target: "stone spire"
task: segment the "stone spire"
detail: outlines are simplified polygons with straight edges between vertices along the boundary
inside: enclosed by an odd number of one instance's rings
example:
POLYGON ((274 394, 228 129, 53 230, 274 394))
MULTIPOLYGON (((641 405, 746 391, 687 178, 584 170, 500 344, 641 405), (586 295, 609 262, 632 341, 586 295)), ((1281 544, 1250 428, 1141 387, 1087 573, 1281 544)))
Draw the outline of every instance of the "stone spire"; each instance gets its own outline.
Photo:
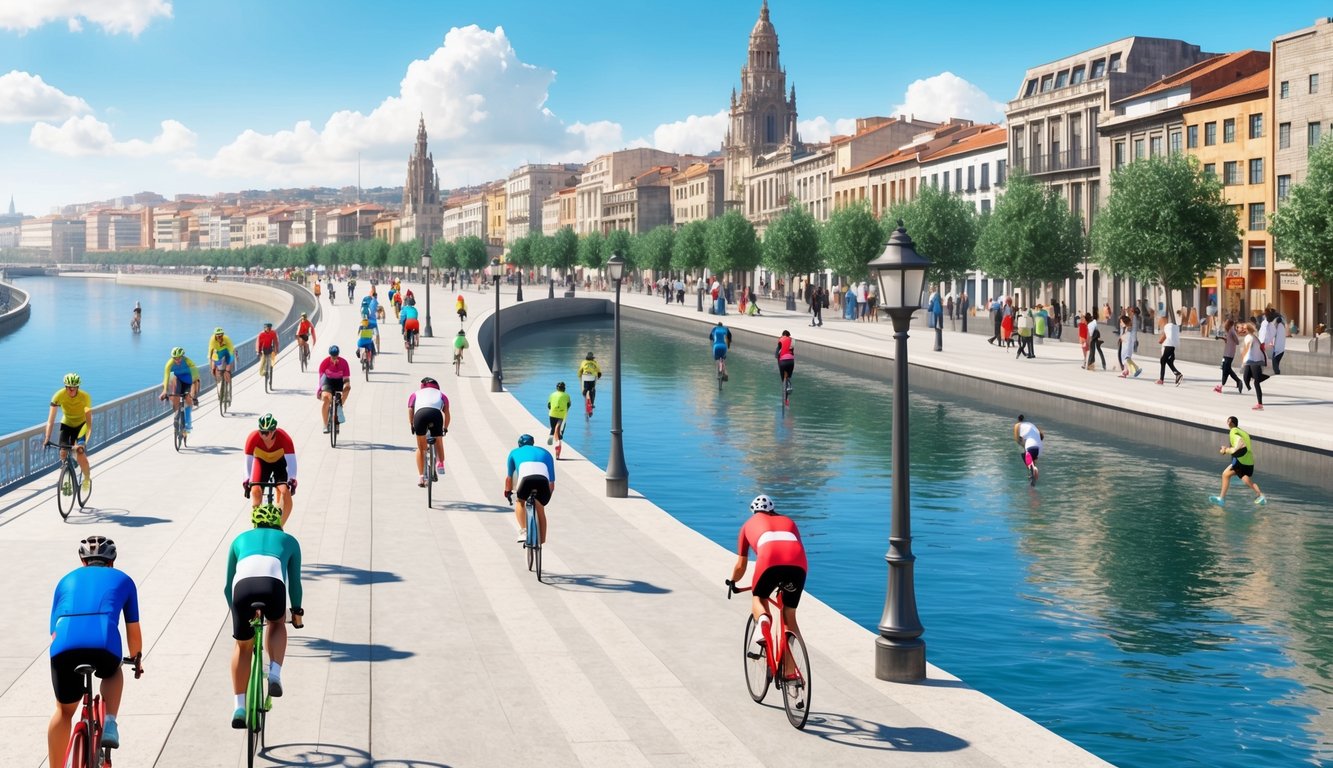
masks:
POLYGON ((404 188, 402 217, 406 239, 417 239, 425 248, 442 236, 442 219, 443 211, 440 198, 439 178, 433 163, 433 156, 428 147, 424 116, 420 116, 413 155, 409 158, 407 178, 404 188))

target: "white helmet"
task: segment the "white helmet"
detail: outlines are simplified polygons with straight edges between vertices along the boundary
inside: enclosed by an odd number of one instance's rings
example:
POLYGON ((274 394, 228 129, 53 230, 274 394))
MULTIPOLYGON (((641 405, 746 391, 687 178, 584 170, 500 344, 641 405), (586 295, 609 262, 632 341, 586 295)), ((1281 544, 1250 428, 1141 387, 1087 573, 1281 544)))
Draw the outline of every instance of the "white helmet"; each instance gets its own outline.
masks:
POLYGON ((770 513, 775 511, 775 505, 771 498, 763 493, 754 498, 750 504, 750 509, 752 513, 757 512, 761 512, 770 513))

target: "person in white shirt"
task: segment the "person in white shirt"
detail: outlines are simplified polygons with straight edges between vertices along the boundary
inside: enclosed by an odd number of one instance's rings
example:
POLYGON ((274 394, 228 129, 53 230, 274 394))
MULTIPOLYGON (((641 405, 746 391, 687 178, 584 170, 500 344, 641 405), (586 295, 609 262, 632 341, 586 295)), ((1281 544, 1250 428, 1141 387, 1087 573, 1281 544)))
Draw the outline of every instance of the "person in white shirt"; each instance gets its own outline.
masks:
POLYGON ((1043 446, 1044 434, 1035 424, 1026 420, 1024 415, 1020 414, 1013 427, 1013 435, 1015 442, 1023 448, 1023 460, 1028 470, 1030 485, 1035 486, 1038 478, 1037 460, 1043 446))
POLYGON ((1268 348, 1272 361, 1273 375, 1280 375, 1280 366, 1282 357, 1285 352, 1287 329, 1283 318, 1271 307, 1266 310, 1265 323, 1269 330, 1268 335, 1263 338, 1268 348))
POLYGON ((1174 384, 1178 387, 1184 375, 1175 367, 1176 350, 1180 343, 1180 326, 1173 318, 1168 316, 1160 332, 1158 342, 1163 345, 1159 361, 1160 365, 1159 377, 1155 384, 1162 385, 1164 382, 1165 372, 1168 367, 1174 373, 1174 384))

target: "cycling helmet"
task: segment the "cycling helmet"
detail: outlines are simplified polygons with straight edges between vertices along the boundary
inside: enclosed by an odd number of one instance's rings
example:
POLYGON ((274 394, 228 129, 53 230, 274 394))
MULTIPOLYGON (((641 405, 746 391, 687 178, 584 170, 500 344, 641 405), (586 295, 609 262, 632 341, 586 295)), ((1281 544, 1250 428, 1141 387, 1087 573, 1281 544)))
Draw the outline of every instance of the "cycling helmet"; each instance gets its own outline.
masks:
POLYGON ((277 506, 270 504, 266 504, 253 509, 251 515, 252 524, 256 527, 264 527, 281 529, 282 525, 281 518, 281 510, 277 506))
POLYGON ((277 427, 277 422, 274 416, 270 413, 267 413, 258 419, 258 429, 265 432, 275 430, 277 427))
POLYGON ((214 333, 215 336, 219 336, 224 335, 224 331, 222 327, 216 327, 214 333))
POLYGON ((776 510, 774 503, 770 497, 764 494, 760 494, 754 498, 750 504, 750 508, 751 512, 761 512, 770 513, 776 510))
POLYGON ((172 349, 170 355, 172 358, 176 358, 183 357, 186 351, 181 347, 177 346, 172 349))
POLYGON ((340 351, 338 345, 334 345, 329 347, 328 354, 332 356, 338 356, 340 351))
POLYGON ((273 327, 273 323, 269 322, 267 322, 263 324, 266 329, 270 329, 273 327))
POLYGON ((565 382, 562 381, 557 383, 556 387, 558 391, 565 391, 566 387, 565 382))
POLYGON ((113 563, 117 556, 117 549, 114 541, 105 537, 94 535, 82 540, 79 549, 79 556, 83 561, 113 563))
POLYGON ((430 377, 423 377, 420 383, 425 387, 434 387, 435 389, 439 389, 438 382, 434 379, 430 377))
POLYGON ((305 318, 309 317, 307 316, 309 315, 305 312, 300 313, 300 317, 305 318))
POLYGON ((534 444, 534 438, 529 434, 521 434, 518 439, 518 446, 530 446, 534 444))
POLYGON ((590 361, 595 360, 594 355, 591 351, 586 354, 585 359, 586 360, 590 361))
POLYGON ((76 373, 71 372, 66 374, 63 379, 64 385, 68 387, 78 387, 81 383, 81 377, 76 373))

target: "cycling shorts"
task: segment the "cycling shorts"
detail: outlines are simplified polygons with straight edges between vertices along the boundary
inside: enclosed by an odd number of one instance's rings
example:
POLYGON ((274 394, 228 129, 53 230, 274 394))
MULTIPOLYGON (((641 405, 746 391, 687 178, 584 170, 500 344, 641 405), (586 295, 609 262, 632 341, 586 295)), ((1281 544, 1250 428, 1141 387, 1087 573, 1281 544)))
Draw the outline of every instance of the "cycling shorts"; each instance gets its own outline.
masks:
POLYGON ((1238 459, 1233 458, 1230 468, 1235 476, 1243 478, 1252 476, 1254 471, 1254 464, 1242 464, 1238 459))
POLYGON ((233 586, 231 609, 233 621, 233 638, 240 641, 253 640, 254 632, 249 622, 253 616, 252 603, 262 601, 265 605, 263 616, 268 621, 278 621, 283 619, 286 609, 286 587, 280 579, 265 577, 244 577, 233 586))
POLYGON ((413 415, 413 435, 422 436, 429 435, 437 438, 443 436, 443 414, 441 410, 432 407, 416 410, 413 415))
POLYGON ((96 677, 104 679, 114 676, 119 669, 121 659, 104 648, 69 649, 52 657, 50 663, 52 682, 55 695, 59 702, 66 705, 77 703, 83 696, 83 679, 75 670, 79 665, 88 664, 93 666, 96 677))
POLYGON ((59 429, 58 443, 65 445, 81 445, 86 443, 87 437, 79 434, 83 430, 84 425, 73 426, 61 423, 59 429))
POLYGON ((374 338, 359 338, 357 345, 358 349, 368 349, 374 352, 375 342, 374 338))
POLYGON ((586 395, 587 394, 594 391, 596 387, 596 380, 591 380, 587 381, 582 381, 582 393, 586 395))
POLYGON ((713 356, 714 360, 725 359, 727 355, 727 347, 722 344, 715 344, 713 347, 713 356))
POLYGON ((768 568, 758 576, 754 583, 753 590, 754 595, 763 598, 768 598, 777 587, 783 590, 783 601, 786 606, 794 609, 798 607, 806 579, 806 571, 798 566, 790 565, 775 565, 768 568))
POLYGON ((285 483, 289 480, 287 469, 287 465, 285 459, 277 462, 267 462, 256 458, 257 472, 257 476, 251 478, 253 482, 285 483))
POLYGON ((309 334, 297 334, 296 338, 300 340, 303 344, 309 340, 309 334))
POLYGON ((230 352, 226 350, 219 350, 215 353, 215 357, 213 363, 213 367, 218 367, 232 364, 232 356, 230 352))
POLYGON ((341 378, 326 378, 321 390, 323 392, 327 392, 331 393, 342 392, 345 386, 345 379, 341 378))
POLYGON ((404 321, 403 327, 405 333, 417 332, 420 328, 420 324, 418 318, 411 318, 404 321))
POLYGON ((193 382, 192 379, 183 379, 177 376, 174 379, 176 385, 174 395, 183 395, 187 394, 191 391, 193 382))
POLYGON ((272 355, 275 351, 274 347, 264 347, 259 350, 259 355, 272 355))
POLYGON ((794 359, 789 359, 785 360, 779 360, 778 365, 778 370, 780 374, 786 374, 787 377, 790 377, 794 370, 794 359))
POLYGON ((549 503, 552 493, 549 480, 545 476, 535 475, 530 475, 522 478, 514 492, 517 499, 525 501, 531 495, 535 500, 544 506, 549 503))

